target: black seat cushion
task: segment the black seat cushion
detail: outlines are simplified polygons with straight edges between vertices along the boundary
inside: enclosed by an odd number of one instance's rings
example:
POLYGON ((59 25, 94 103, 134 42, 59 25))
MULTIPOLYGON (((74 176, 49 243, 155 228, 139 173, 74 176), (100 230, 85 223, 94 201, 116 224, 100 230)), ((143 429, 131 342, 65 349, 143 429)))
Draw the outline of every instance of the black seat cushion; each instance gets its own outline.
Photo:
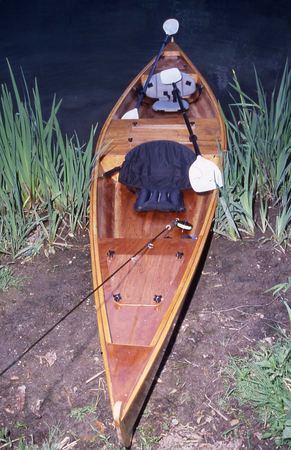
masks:
POLYGON ((153 141, 144 143, 134 148, 127 154, 119 174, 119 181, 127 186, 131 189, 135 189, 139 194, 134 208, 138 211, 158 210, 165 211, 180 211, 184 210, 183 197, 180 190, 191 188, 188 174, 189 168, 196 158, 194 152, 187 147, 174 141, 153 141))

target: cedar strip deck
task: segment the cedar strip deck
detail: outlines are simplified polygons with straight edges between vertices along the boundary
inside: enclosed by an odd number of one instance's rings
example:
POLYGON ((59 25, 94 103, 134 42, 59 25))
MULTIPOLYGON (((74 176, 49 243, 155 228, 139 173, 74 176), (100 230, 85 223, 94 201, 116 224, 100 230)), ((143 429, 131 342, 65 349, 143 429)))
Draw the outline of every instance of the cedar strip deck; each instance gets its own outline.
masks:
MULTIPOLYGON (((149 345, 170 305, 176 290, 181 280, 190 257, 196 244, 196 240, 186 239, 172 239, 162 238, 155 241, 153 248, 148 248, 131 261, 104 286, 104 297, 112 343, 126 345, 149 345), (153 300, 155 295, 162 295, 162 303, 156 304, 153 300), (121 293, 121 302, 115 302, 112 295, 121 293), (177 251, 183 254, 181 258, 177 258, 177 251)), ((106 278, 128 260, 130 256, 148 242, 143 239, 106 239, 99 242, 100 259, 102 272, 106 278), (107 256, 108 249, 114 250, 115 254, 111 257, 107 256)))
MULTIPOLYGON (((104 212, 98 216, 98 221, 99 239, 110 238, 142 238, 149 239, 159 232, 169 223, 177 218, 191 222, 193 226, 191 233, 199 237, 204 220, 205 211, 209 206, 211 200, 212 192, 202 194, 198 194, 191 190, 183 191, 185 211, 180 213, 174 212, 163 212, 157 211, 136 213, 133 206, 136 200, 136 194, 129 191, 127 187, 112 179, 104 179, 100 178, 98 185, 99 194, 98 199, 98 208, 104 212)), ((171 238, 181 237, 181 231, 174 227, 170 234, 171 238)))
MULTIPOLYGON (((149 133, 152 140, 169 140, 179 142, 191 148, 193 147, 189 142, 189 136, 188 131, 181 117, 175 117, 167 118, 167 121, 160 119, 143 119, 133 120, 113 120, 108 127, 106 135, 106 142, 110 143, 110 155, 125 155, 131 149, 147 140, 149 133)), ((189 117, 193 127, 193 131, 197 136, 200 148, 203 154, 215 155, 218 154, 218 144, 220 141, 220 132, 218 120, 212 118, 204 119, 199 118, 195 119, 189 117)))

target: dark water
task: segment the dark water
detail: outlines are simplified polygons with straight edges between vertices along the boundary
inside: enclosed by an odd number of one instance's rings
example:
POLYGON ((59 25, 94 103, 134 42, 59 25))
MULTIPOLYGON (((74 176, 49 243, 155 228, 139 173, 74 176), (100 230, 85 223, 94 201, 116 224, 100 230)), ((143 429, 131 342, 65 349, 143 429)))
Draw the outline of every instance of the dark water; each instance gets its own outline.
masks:
POLYGON ((162 22, 169 17, 176 17, 180 23, 180 31, 175 39, 206 77, 224 107, 230 100, 227 90, 232 76, 232 69, 236 70, 243 87, 253 95, 254 91, 253 65, 255 65, 267 91, 271 91, 288 55, 290 61, 291 23, 291 1, 266 0, 252 1, 175 0, 171 1, 153 0, 130 1, 112 0, 107 2, 90 0, 32 0, 26 1, 0 0, 0 83, 9 79, 5 57, 9 59, 18 78, 22 67, 29 85, 37 77, 44 106, 48 107, 55 92, 63 101, 60 118, 65 129, 70 135, 75 129, 81 138, 85 138, 91 125, 97 122, 101 125, 114 103, 128 83, 158 50, 163 39, 162 22))

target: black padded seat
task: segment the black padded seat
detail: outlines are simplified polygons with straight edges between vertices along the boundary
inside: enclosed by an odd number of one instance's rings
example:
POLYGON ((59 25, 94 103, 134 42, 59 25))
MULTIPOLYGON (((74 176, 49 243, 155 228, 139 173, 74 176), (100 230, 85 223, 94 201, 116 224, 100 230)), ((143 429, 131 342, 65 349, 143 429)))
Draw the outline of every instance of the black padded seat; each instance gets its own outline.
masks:
POLYGON ((138 197, 134 207, 138 211, 175 211, 179 212, 184 210, 183 196, 181 190, 191 188, 190 182, 188 176, 189 168, 196 158, 194 152, 186 146, 173 141, 160 140, 148 142, 141 144, 133 149, 127 154, 119 174, 119 181, 138 193, 138 197))

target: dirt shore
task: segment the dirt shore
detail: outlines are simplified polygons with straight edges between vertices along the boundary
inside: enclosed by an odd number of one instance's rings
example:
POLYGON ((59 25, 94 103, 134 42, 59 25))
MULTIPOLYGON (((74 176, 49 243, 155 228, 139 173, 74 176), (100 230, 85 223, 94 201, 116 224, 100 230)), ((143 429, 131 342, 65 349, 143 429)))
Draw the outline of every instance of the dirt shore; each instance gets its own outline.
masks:
MULTIPOLYGON (((270 241, 263 243, 258 237, 235 242, 213 236, 204 263, 196 277, 165 360, 158 374, 135 434, 132 448, 165 450, 184 449, 275 449, 274 443, 261 440, 262 426, 250 414, 224 402, 225 388, 222 372, 230 356, 243 354, 262 340, 268 341, 278 335, 278 327, 288 328, 288 319, 285 307, 266 290, 276 284, 287 280, 291 264, 290 255, 279 252, 270 241)), ((0 429, 6 427, 12 440, 25 436, 29 442, 41 443, 48 434, 48 429, 56 426, 70 442, 75 442, 75 449, 114 449, 118 447, 114 430, 100 352, 93 298, 90 298, 3 376, 0 382, 0 429)), ((16 276, 23 278, 21 289, 12 288, 0 294, 0 315, 1 319, 0 342, 1 361, 0 366, 1 371, 48 328, 92 289, 88 238, 85 234, 68 249, 58 251, 50 258, 40 255, 25 263, 17 262, 11 266, 16 276)))

